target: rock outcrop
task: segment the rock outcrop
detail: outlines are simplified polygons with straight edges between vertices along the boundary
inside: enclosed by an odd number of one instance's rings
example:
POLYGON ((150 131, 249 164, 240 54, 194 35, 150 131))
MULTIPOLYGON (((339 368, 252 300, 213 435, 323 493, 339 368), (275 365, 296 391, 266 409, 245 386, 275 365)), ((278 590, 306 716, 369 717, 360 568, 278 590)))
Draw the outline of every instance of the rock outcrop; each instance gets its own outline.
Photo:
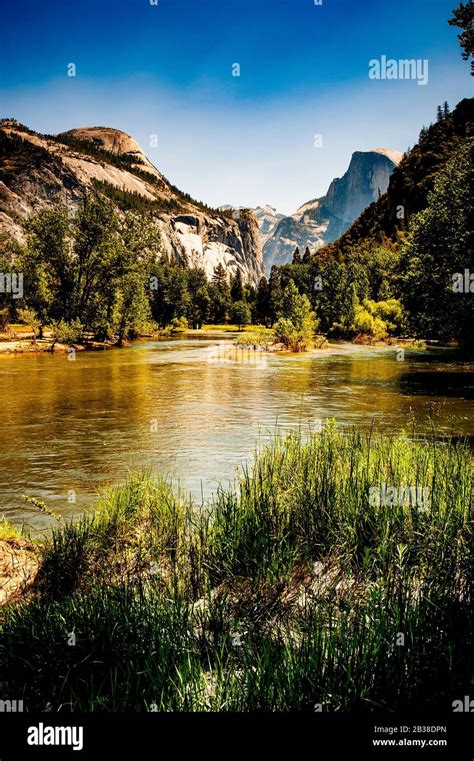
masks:
POLYGON ((34 546, 29 540, 14 537, 6 538, 0 538, 0 607, 17 600, 30 589, 36 578, 39 566, 39 558, 34 546))
POLYGON ((258 224, 254 214, 249 210, 241 210, 237 220, 210 216, 199 212, 176 215, 160 214, 157 220, 164 250, 186 266, 202 267, 206 271, 208 278, 212 276, 214 268, 220 263, 233 272, 240 268, 245 279, 256 284, 263 274, 262 247, 258 224))

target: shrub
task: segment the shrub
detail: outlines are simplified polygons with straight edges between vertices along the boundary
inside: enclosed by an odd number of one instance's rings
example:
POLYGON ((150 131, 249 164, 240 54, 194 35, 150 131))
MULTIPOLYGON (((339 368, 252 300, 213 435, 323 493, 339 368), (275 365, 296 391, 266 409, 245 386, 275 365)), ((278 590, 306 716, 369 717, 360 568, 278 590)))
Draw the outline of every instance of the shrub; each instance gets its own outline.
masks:
POLYGON ((184 316, 179 317, 172 318, 171 324, 171 328, 172 332, 182 332, 188 330, 188 319, 184 316))
POLYGON ((273 328, 277 339, 292 351, 297 352, 304 351, 312 345, 314 335, 318 326, 318 322, 306 295, 301 295, 291 279, 283 292, 282 309, 273 328))
POLYGON ((0 310, 0 330, 3 331, 7 330, 10 320, 10 309, 8 306, 0 310))
POLYGON ((247 347, 262 347, 266 348, 275 342, 275 332, 271 329, 260 327, 255 328, 257 329, 237 337, 235 341, 236 345, 247 347))
POLYGON ((383 321, 386 325, 387 331, 391 334, 399 332, 405 322, 405 315, 403 307, 399 300, 395 299, 390 299, 378 302, 366 299, 363 304, 373 316, 383 321))
POLYGON ((19 321, 23 324, 30 325, 35 341, 40 330, 40 322, 38 317, 34 309, 30 308, 20 308, 17 312, 19 321))
POLYGON ((354 327, 357 333, 367 335, 372 337, 376 340, 381 340, 387 337, 388 333, 386 327, 386 323, 379 318, 374 316, 365 308, 359 305, 356 308, 354 323, 354 327))
POLYGON ((371 337, 375 340, 382 340, 395 333, 399 333, 405 321, 405 317, 403 308, 399 301, 395 299, 377 302, 369 299, 365 299, 362 305, 358 304, 355 307, 355 313, 353 325, 353 329, 360 335, 366 335, 371 337))
POLYGON ((63 320, 53 324, 53 345, 57 343, 64 344, 72 344, 80 341, 83 336, 83 326, 77 319, 72 322, 68 323, 63 320))

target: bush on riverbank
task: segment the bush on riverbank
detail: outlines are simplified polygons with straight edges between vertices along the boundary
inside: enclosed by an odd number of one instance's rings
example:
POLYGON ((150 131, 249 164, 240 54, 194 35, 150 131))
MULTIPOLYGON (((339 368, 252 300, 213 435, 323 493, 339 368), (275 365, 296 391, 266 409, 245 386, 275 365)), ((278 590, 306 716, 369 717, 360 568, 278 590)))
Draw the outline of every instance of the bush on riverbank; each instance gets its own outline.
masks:
POLYGON ((330 425, 304 442, 299 435, 277 440, 259 456, 253 467, 242 470, 237 489, 222 490, 200 511, 175 494, 167 482, 143 474, 132 477, 123 488, 104 493, 94 514, 59 529, 42 546, 42 560, 34 597, 5 611, 1 629, 0 654, 5 664, 4 691, 24 699, 28 709, 161 710, 338 710, 449 707, 454 699, 468 693, 470 665, 472 553, 471 544, 471 458, 466 446, 451 441, 446 444, 355 431, 344 435, 330 425))

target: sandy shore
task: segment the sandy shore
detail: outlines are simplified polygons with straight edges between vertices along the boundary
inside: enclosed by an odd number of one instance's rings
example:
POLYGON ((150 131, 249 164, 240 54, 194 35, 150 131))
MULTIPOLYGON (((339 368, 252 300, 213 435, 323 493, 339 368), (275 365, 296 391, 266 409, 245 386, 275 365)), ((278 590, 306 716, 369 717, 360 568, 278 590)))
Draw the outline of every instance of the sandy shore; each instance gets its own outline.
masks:
MULTIPOLYGON (((13 340, 0 341, 0 354, 16 354, 31 353, 52 352, 52 342, 46 340, 40 341, 22 340, 19 339, 13 340)), ((54 352, 63 352, 68 351, 69 346, 61 344, 56 344, 54 347, 54 352)), ((81 350, 85 347, 73 347, 77 350, 81 350)))

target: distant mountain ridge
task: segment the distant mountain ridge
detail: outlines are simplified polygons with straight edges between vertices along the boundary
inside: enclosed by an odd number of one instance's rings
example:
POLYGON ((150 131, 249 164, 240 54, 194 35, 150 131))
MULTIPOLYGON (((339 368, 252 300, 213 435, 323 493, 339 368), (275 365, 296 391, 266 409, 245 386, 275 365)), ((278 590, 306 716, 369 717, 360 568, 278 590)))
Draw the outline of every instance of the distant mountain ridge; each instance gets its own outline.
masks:
POLYGON ((253 209, 258 222, 263 245, 265 245, 266 242, 273 234, 280 221, 284 219, 285 215, 278 212, 275 208, 270 205, 267 205, 263 207, 257 207, 253 209))
POLYGON ((268 275, 273 264, 281 265, 290 261, 296 246, 303 252, 307 245, 312 252, 337 239, 348 229, 364 209, 386 192, 391 174, 402 158, 403 153, 387 148, 377 148, 370 151, 357 151, 353 153, 348 169, 342 178, 337 178, 332 181, 325 196, 306 202, 291 216, 278 215, 275 209, 272 217, 269 206, 254 209, 263 239, 263 255, 265 268, 268 275))

